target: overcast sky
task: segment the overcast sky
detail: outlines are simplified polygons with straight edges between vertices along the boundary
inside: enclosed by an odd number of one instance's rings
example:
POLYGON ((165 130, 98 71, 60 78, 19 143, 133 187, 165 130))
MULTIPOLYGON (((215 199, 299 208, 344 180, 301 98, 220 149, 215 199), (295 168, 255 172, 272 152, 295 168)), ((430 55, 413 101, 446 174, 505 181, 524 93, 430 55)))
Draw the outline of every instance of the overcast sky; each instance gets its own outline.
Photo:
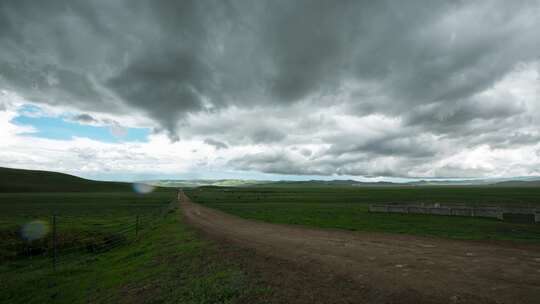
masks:
POLYGON ((102 179, 179 178, 358 178, 501 177, 540 175, 540 1, 297 1, 210 1, 114 1, 52 1, 0 0, 0 166, 53 170, 102 179))

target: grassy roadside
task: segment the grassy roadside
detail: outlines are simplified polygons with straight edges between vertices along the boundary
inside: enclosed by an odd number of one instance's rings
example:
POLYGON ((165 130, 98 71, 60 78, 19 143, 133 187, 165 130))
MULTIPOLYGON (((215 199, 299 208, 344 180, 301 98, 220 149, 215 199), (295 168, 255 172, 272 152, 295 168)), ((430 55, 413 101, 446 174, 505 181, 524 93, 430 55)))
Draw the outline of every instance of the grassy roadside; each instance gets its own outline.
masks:
POLYGON ((138 214, 142 214, 168 203, 174 195, 175 189, 162 189, 158 188, 152 193, 143 195, 132 192, 134 191, 120 192, 66 192, 44 193, 40 192, 34 193, 0 193, 0 220, 3 219, 11 221, 18 218, 42 216, 49 216, 55 213, 59 215, 92 216, 106 216, 111 215, 118 216, 138 214))
POLYGON ((498 189, 476 188, 413 188, 409 189, 399 188, 340 188, 336 187, 314 188, 229 188, 204 187, 185 191, 194 201, 244 218, 260 220, 275 223, 302 225, 312 227, 377 232, 399 233, 415 235, 474 240, 507 240, 536 243, 540 243, 540 224, 524 224, 504 222, 493 219, 461 217, 397 214, 368 213, 368 203, 397 201, 406 202, 459 202, 473 204, 492 203, 499 204, 537 204, 540 190, 535 188, 523 189, 502 188, 498 189))
POLYGON ((5 303, 189 303, 233 303, 240 298, 252 297, 259 291, 249 287, 246 276, 239 267, 229 262, 220 260, 217 247, 213 244, 198 237, 196 233, 182 222, 180 210, 176 210, 138 241, 95 256, 95 258, 84 263, 73 263, 54 273, 47 267, 43 268, 9 269, 3 268, 0 275, 0 302, 5 303))

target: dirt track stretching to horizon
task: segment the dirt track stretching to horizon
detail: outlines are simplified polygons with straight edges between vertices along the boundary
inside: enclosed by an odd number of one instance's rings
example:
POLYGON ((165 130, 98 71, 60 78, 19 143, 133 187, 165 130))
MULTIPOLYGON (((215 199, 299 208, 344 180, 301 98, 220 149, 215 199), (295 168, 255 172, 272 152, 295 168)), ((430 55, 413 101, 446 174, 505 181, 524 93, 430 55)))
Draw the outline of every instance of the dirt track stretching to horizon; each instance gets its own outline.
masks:
POLYGON ((351 279, 364 296, 353 303, 540 303, 540 246, 507 242, 465 241, 391 234, 355 232, 327 229, 311 229, 298 226, 273 224, 244 219, 193 203, 184 193, 179 196, 184 215, 188 222, 210 237, 254 250, 259 255, 286 260, 314 272, 326 272, 351 279))

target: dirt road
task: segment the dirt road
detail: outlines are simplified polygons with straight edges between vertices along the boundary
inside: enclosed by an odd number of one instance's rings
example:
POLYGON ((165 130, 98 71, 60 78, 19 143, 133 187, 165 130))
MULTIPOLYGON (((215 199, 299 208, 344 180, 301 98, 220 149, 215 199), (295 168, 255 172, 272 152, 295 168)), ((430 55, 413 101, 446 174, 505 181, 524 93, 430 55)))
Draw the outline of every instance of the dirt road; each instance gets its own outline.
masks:
POLYGON ((358 299, 358 303, 540 303, 540 246, 472 241, 461 241, 400 235, 312 229, 295 226, 273 224, 243 219, 193 203, 181 192, 180 199, 186 220, 211 237, 232 242, 240 246, 252 249, 260 255, 287 260, 317 272, 327 272, 350 278, 359 289, 365 289, 365 297, 358 299))

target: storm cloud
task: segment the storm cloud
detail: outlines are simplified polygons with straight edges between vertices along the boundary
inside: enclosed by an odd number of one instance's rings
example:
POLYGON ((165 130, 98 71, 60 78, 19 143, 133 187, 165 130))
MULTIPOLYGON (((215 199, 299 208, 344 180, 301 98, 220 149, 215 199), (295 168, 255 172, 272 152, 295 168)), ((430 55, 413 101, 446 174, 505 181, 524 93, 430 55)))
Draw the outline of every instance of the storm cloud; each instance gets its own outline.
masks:
POLYGON ((499 174, 501 170, 510 174, 540 174, 540 168, 525 169, 526 160, 511 160, 514 165, 503 164, 506 155, 516 155, 512 149, 538 149, 540 114, 540 1, 325 1, 321 0, 271 1, 59 1, 40 2, 20 0, 0 2, 0 89, 13 91, 32 103, 63 107, 83 113, 73 118, 88 123, 97 115, 143 115, 153 122, 155 130, 163 130, 173 139, 199 140, 216 148, 216 153, 236 148, 249 147, 244 153, 230 157, 226 164, 233 169, 290 174, 389 176, 462 176, 499 174), (472 152, 486 148, 497 157, 473 164, 462 152, 472 152))

